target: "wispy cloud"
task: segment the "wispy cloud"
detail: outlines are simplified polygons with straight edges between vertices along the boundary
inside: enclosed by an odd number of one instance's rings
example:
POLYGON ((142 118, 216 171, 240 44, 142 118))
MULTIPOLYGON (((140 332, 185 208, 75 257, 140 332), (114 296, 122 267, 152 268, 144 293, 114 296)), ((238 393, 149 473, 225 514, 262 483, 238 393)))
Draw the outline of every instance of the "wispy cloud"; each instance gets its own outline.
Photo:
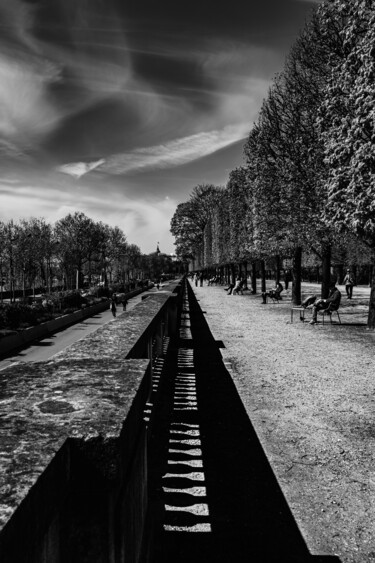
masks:
POLYGON ((119 175, 144 171, 148 169, 161 169, 177 167, 211 154, 245 137, 249 126, 245 125, 228 126, 221 130, 217 131, 204 132, 168 142, 164 144, 143 148, 139 148, 123 154, 118 154, 108 158, 100 160, 94 163, 73 163, 62 166, 58 170, 72 175, 78 178, 94 169, 104 173, 119 175))
POLYGON ((67 164, 57 168, 58 171, 63 173, 68 174, 78 179, 89 172, 93 170, 105 162, 104 158, 93 162, 88 163, 80 162, 71 164, 67 164))

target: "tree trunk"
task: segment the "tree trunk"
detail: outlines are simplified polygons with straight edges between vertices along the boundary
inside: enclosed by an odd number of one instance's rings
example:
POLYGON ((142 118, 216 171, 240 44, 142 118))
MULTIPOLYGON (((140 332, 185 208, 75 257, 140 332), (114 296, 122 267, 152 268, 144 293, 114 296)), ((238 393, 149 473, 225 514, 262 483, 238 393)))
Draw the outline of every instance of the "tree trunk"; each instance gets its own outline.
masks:
POLYGON ((275 279, 276 283, 279 283, 280 281, 280 256, 278 255, 277 254, 275 258, 276 264, 275 279))
POLYGON ((293 279, 292 288, 292 301, 293 305, 301 305, 301 291, 302 257, 302 247, 295 247, 294 252, 292 263, 292 275, 293 279))
POLYGON ((231 263, 230 266, 230 270, 231 274, 230 279, 230 283, 235 283, 235 264, 231 263))
POLYGON ((265 261, 263 260, 260 261, 261 277, 261 289, 262 293, 266 291, 266 278, 265 265, 265 261))
POLYGON ((332 246, 328 245, 323 248, 322 257, 322 277, 321 296, 324 300, 328 297, 329 293, 329 288, 331 280, 331 247, 332 246))
POLYGON ((226 264, 225 271, 226 285, 229 285, 230 281, 230 272, 228 264, 227 266, 226 264))
POLYGON ((372 271, 372 281, 371 288, 369 305, 368 320, 368 328, 371 329, 375 329, 375 269, 373 265, 371 269, 372 271))
POLYGON ((338 277, 337 283, 340 284, 341 284, 344 277, 343 264, 339 264, 337 267, 338 277))
POLYGON ((256 263, 254 260, 251 265, 251 278, 252 294, 256 294, 257 290, 256 275, 256 263))
POLYGON ((248 289, 247 280, 248 276, 247 265, 247 261, 244 261, 244 289, 248 289))

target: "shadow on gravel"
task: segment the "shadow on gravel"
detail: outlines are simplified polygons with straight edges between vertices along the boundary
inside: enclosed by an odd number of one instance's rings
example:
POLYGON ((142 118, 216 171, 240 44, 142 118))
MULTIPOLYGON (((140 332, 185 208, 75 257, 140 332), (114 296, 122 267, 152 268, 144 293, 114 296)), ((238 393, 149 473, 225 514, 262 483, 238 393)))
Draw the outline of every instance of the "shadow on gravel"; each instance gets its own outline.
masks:
MULTIPOLYGON (((207 503, 209 512, 210 532, 176 530, 172 532, 164 532, 161 520, 173 525, 173 515, 165 515, 160 498, 153 563, 240 563, 244 562, 261 563, 318 563, 341 562, 336 556, 312 556, 308 550, 242 403, 231 377, 224 365, 218 348, 194 295, 189 288, 190 314, 192 340, 183 340, 178 344, 193 352, 197 386, 198 410, 195 421, 199 422, 204 477, 205 499, 194 498, 194 503, 207 503)), ((175 487, 192 487, 182 478, 182 484, 175 483, 175 487)), ((184 522, 188 527, 192 517, 187 514, 184 522)), ((202 515, 201 521, 207 522, 207 515, 202 515)))

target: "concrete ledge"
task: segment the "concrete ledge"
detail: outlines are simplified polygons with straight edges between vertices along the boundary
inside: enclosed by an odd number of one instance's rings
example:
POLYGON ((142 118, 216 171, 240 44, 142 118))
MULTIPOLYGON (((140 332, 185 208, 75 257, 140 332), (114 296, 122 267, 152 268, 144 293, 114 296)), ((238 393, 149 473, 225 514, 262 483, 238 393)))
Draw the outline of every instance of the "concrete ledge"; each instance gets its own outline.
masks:
POLYGON ((163 324, 165 333, 173 332, 177 321, 178 296, 181 286, 177 283, 170 286, 170 293, 150 293, 147 299, 143 300, 133 309, 119 316, 113 321, 104 325, 94 332, 88 335, 84 339, 73 344, 67 349, 56 355, 57 358, 64 357, 68 359, 96 359, 105 358, 117 360, 128 358, 141 358, 150 357, 149 345, 159 324, 163 324))
POLYGON ((2 445, 0 475, 0 559, 3 563, 69 561, 111 561, 110 550, 124 552, 131 528, 132 548, 127 549, 127 560, 136 561, 140 550, 147 503, 146 450, 146 430, 142 415, 149 388, 149 362, 145 360, 130 360, 122 362, 86 359, 82 361, 53 361, 31 364, 19 364, 2 372, 0 380, 1 398, 7 405, 7 416, 0 429, 0 437, 2 445), (110 524, 116 516, 124 524, 109 538, 110 524))

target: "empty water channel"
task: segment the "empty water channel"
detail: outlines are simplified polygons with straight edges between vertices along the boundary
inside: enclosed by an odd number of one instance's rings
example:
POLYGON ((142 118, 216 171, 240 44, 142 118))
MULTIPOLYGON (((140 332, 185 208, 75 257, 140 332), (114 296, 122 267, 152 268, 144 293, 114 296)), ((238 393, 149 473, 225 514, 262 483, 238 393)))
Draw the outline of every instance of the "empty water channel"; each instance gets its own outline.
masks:
POLYGON ((156 367, 155 389, 159 397, 153 408, 153 434, 150 440, 149 472, 151 513, 149 531, 152 537, 150 562, 157 563, 212 562, 216 563, 248 561, 255 562, 275 562, 340 561, 335 557, 310 555, 243 406, 230 375, 223 363, 219 347, 223 345, 214 340, 197 301, 189 285, 185 283, 179 335, 166 343, 164 360, 156 367))

